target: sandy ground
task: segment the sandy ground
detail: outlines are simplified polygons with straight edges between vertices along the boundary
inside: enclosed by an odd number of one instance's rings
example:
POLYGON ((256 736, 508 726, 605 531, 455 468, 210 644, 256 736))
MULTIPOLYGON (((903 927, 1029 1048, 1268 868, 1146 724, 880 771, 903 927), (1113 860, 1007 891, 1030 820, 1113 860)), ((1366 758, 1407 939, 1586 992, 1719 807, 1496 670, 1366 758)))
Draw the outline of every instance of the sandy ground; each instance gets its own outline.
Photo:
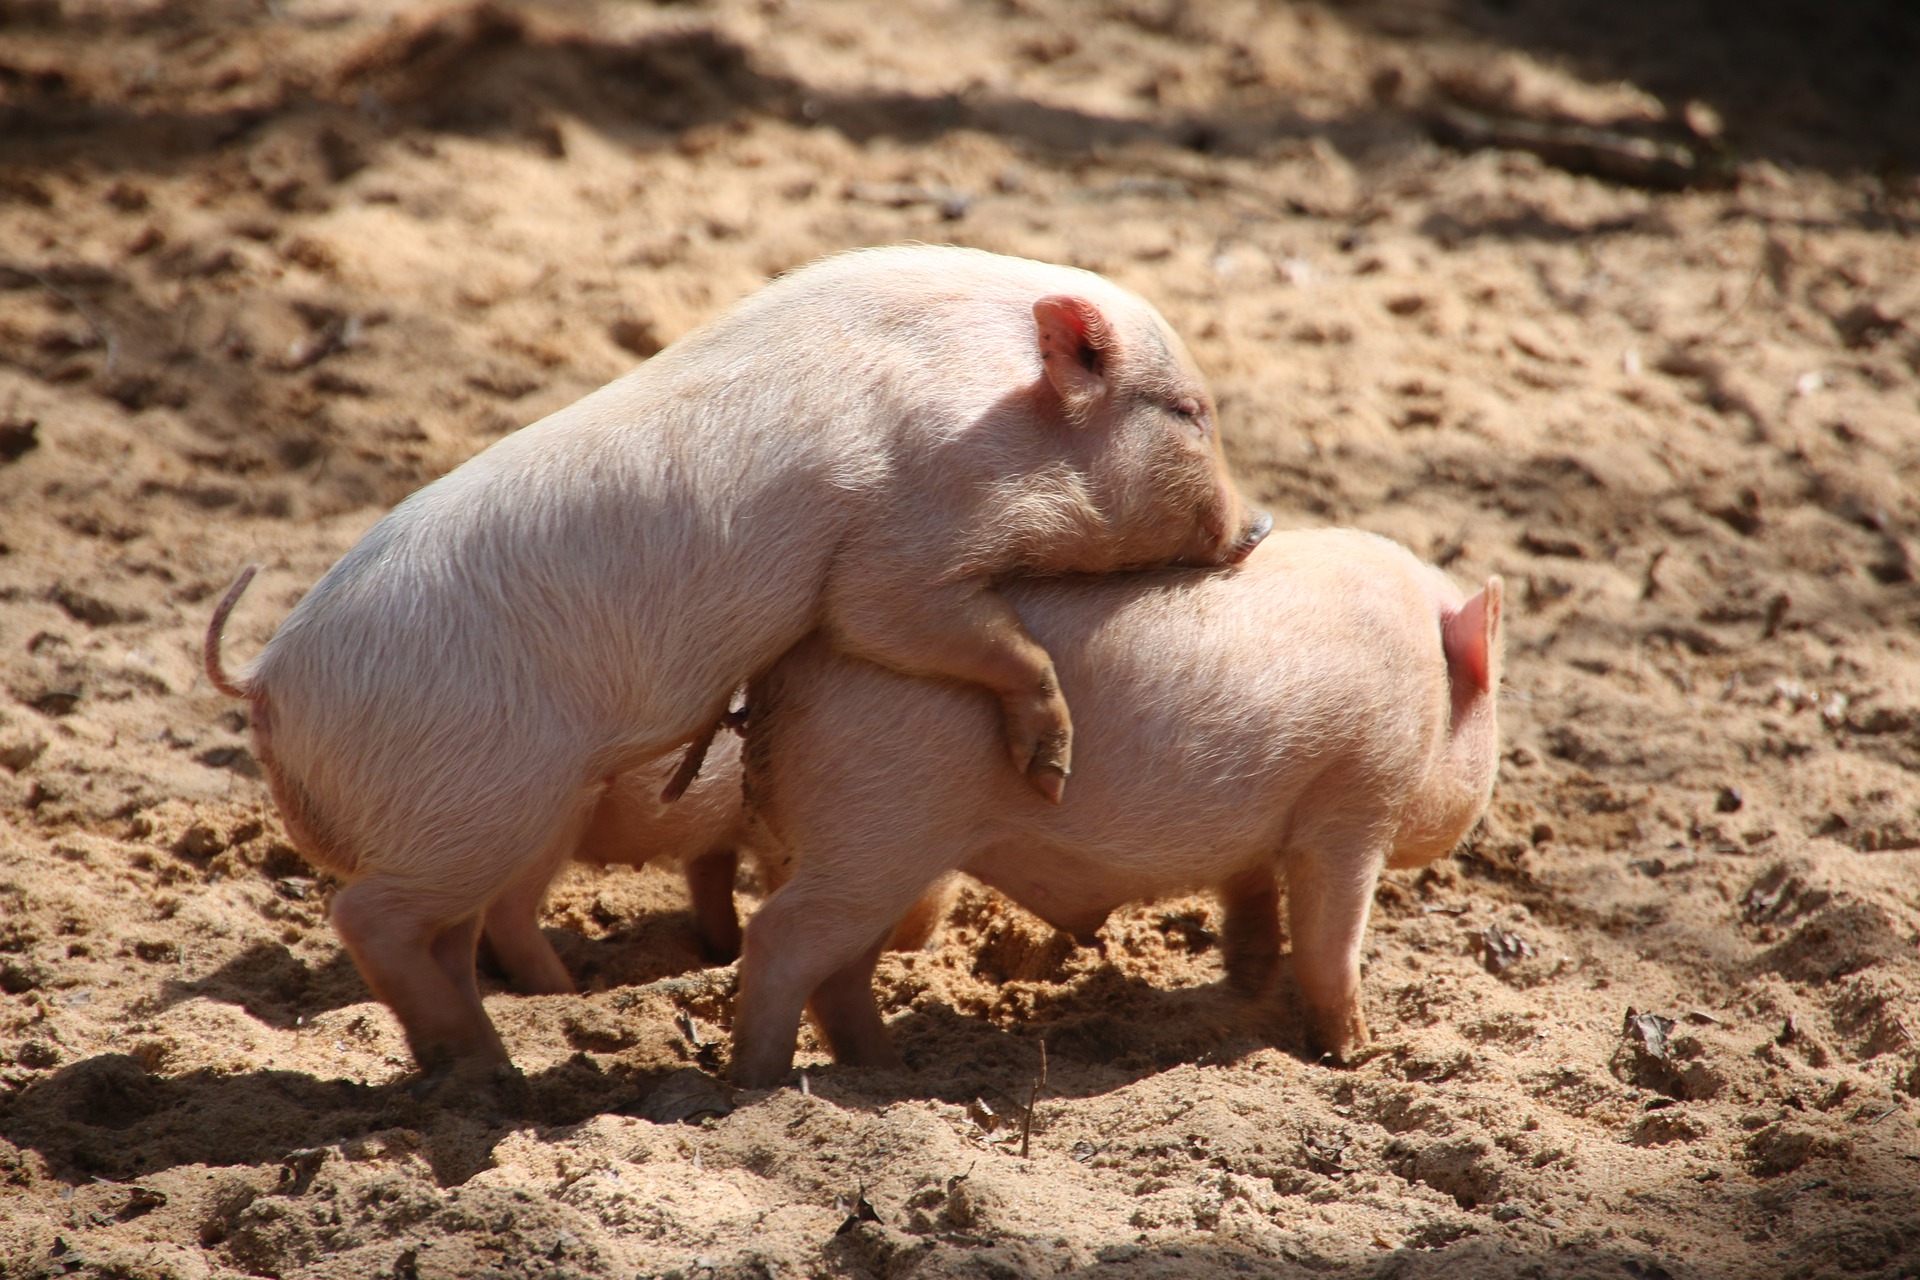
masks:
POLYGON ((1900 4, 1305 5, 1098 0, 430 6, 396 0, 7 0, 0 11, 0 1276, 1200 1276, 1920 1276, 1920 187, 1920 21, 1900 4), (1468 581, 1499 571, 1512 585, 1503 767, 1489 819, 1454 858, 1380 888, 1365 977, 1377 1050, 1345 1071, 1313 1062, 1285 999, 1253 1008, 1224 989, 1209 899, 1142 904, 1109 923, 1103 957, 970 889, 936 949, 883 961, 882 1000, 911 1072, 842 1072, 805 1044, 806 1086, 734 1096, 718 1084, 734 972, 703 968, 680 884, 665 871, 571 871, 544 922, 586 995, 488 999, 526 1083, 468 1107, 416 1099, 398 1030, 343 957, 324 918, 329 887, 290 850, 248 754, 241 710, 207 687, 195 655, 214 598, 245 560, 268 566, 228 632, 242 658, 384 507, 498 437, 612 377, 782 270, 830 250, 906 240, 952 241, 1100 269, 1157 302, 1214 379, 1235 466, 1282 525, 1350 523, 1396 536, 1468 581))

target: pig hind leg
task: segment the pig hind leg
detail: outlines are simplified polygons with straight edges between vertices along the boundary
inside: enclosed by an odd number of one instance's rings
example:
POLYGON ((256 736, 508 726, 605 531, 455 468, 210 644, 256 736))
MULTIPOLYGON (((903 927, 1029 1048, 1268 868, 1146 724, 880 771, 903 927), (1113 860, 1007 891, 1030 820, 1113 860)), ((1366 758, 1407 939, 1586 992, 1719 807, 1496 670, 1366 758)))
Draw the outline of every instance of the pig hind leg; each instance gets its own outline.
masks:
MULTIPOLYGON (((509 1056, 484 1010, 477 984, 476 951, 488 907, 507 889, 532 898, 532 908, 522 908, 527 929, 551 957, 551 950, 532 925, 539 894, 574 847, 591 807, 579 796, 533 831, 503 827, 497 843, 455 854, 430 846, 413 849, 408 870, 374 870, 336 896, 332 913, 335 928, 369 986, 400 1020, 419 1064, 428 1071, 462 1060, 505 1062, 509 1056), (534 850, 533 857, 514 856, 513 850, 534 850), (499 868, 498 879, 484 874, 487 868, 499 868)), ((552 965, 564 981, 564 971, 553 956, 552 965)), ((513 973, 515 957, 501 956, 513 973)))
POLYGON ((576 989, 571 977, 538 924, 539 913, 558 868, 545 858, 514 879, 486 910, 484 923, 485 939, 515 990, 523 994, 572 994, 576 989))
POLYGON ((376 997, 391 1008, 401 1023, 416 1061, 428 1072, 462 1061, 507 1062, 508 1055, 481 1002, 473 963, 480 923, 478 911, 450 918, 431 897, 423 897, 416 886, 376 873, 352 884, 335 898, 332 915, 336 930, 376 997))
POLYGON ((897 923, 885 946, 887 950, 906 952, 925 950, 932 945, 958 894, 959 880, 957 876, 949 876, 921 896, 897 923))
POLYGON ((891 1042, 872 990, 872 978, 879 956, 886 943, 876 942, 861 955, 832 974, 816 988, 807 1008, 827 1040, 837 1063, 863 1067, 898 1067, 904 1065, 891 1042))
POLYGON ((916 874, 892 846, 877 857, 848 860, 830 854, 834 870, 823 874, 812 861, 756 911, 746 930, 733 1033, 732 1076, 743 1085, 760 1088, 776 1083, 791 1067, 802 1009, 824 984, 829 984, 816 1007, 832 1045, 843 1042, 864 1064, 881 1057, 896 1063, 889 1047, 883 1056, 874 1043, 886 1044, 876 1009, 869 1015, 860 1003, 872 1007, 870 977, 875 957, 898 920, 930 886, 933 874, 916 874))
POLYGON ((1383 856, 1383 841, 1367 838, 1298 842, 1287 853, 1287 892, 1294 973, 1312 1046, 1342 1062, 1370 1038, 1360 1001, 1360 960, 1364 933, 1383 856))

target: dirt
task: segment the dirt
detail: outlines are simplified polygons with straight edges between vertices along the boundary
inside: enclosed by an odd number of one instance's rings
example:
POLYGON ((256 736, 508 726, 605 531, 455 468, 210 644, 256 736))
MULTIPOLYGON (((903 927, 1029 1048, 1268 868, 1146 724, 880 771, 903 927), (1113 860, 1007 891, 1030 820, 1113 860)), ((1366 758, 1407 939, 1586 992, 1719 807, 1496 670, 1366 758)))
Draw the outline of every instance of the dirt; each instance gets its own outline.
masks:
POLYGON ((1920 128, 1920 20, 1902 4, 1200 4, 1172 0, 428 5, 399 0, 7 0, 0 15, 0 1276, 181 1276, 1350 1276, 1708 1277, 1920 1274, 1920 128), (418 1092, 397 1028, 343 956, 324 918, 330 886, 292 852, 248 753, 242 709, 207 687, 196 654, 212 603, 244 561, 267 566, 228 632, 238 659, 389 504, 497 438, 614 376, 785 269, 844 246, 951 240, 1099 269, 1157 302, 1211 373, 1238 473, 1282 525, 1353 524, 1396 536, 1468 582, 1498 571, 1511 585, 1502 772, 1488 819, 1451 860, 1382 885, 1365 961, 1374 1049, 1346 1070, 1313 1060, 1286 997, 1254 1007, 1221 983, 1217 908, 1205 897, 1136 906, 1085 950, 973 888, 932 950, 886 958, 877 978, 908 1072, 841 1071, 809 1040, 793 1086, 738 1096, 719 1083, 734 970, 704 968, 680 884, 665 871, 574 870, 544 920, 584 995, 487 999, 522 1073, 468 1098, 418 1092))

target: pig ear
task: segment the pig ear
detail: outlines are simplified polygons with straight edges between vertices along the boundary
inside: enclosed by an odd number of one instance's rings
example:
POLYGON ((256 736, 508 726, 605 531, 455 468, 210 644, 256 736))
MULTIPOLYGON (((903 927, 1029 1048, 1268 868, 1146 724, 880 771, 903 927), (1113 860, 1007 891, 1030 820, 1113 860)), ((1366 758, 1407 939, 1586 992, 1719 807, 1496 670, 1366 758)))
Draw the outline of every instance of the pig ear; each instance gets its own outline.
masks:
POLYGON ((1457 679, 1464 676, 1479 693, 1489 692, 1498 680, 1502 638, 1503 582, 1497 575, 1488 579, 1483 590, 1470 599, 1443 624, 1443 645, 1450 668, 1457 679))
POLYGON ((1047 378, 1067 407, 1069 418, 1081 419, 1108 388, 1108 369, 1116 346, 1112 328, 1097 306, 1083 298, 1066 295, 1051 295, 1037 300, 1033 306, 1039 349, 1047 378))

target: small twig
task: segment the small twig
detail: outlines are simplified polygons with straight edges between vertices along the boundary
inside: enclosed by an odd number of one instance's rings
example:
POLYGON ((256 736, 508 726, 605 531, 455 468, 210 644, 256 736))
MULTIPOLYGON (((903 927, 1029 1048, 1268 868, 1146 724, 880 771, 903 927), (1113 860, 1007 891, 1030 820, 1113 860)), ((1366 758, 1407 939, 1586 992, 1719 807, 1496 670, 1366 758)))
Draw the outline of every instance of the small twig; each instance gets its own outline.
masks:
POLYGON ((1734 321, 1745 309, 1753 297, 1765 267, 1766 255, 1763 251, 1760 259, 1755 265, 1750 275, 1744 292, 1738 302, 1717 323, 1697 340, 1702 343, 1714 339, 1734 321))
POLYGON ((1030 1094, 1030 1099, 1023 1118, 1019 1156, 1024 1158, 1028 1157, 1033 1117, 1039 1096, 1046 1083, 1047 1075, 1047 1058, 1044 1037, 1040 1042, 1040 1052, 1041 1062, 1039 1074, 1034 1081, 1030 1094))
POLYGON ((1780 1203, 1783 1204, 1799 1195, 1831 1185, 1830 1179, 1817 1178, 1801 1186, 1788 1191, 1780 1199, 1780 1203))
POLYGON ((79 315, 105 347, 106 355, 102 376, 111 377, 117 365, 119 346, 118 338, 95 314, 93 310, 72 293, 58 285, 45 273, 24 267, 21 272, 34 280, 49 293, 68 304, 79 315))

